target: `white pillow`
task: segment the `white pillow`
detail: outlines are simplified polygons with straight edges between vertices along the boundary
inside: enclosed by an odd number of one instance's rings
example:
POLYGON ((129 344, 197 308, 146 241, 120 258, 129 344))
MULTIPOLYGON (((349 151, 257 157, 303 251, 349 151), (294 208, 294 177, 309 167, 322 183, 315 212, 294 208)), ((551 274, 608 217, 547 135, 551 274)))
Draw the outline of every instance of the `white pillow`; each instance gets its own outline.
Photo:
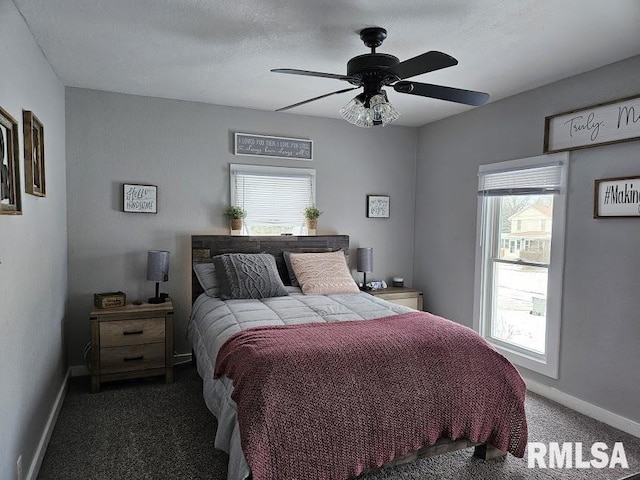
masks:
POLYGON ((212 297, 219 297, 219 286, 216 274, 214 263, 194 263, 193 266, 194 271, 199 282, 206 294, 212 297))
POLYGON ((319 294, 323 295, 337 293, 358 293, 359 289, 352 277, 349 271, 344 253, 340 251, 325 253, 290 253, 290 259, 293 270, 304 294, 319 294))

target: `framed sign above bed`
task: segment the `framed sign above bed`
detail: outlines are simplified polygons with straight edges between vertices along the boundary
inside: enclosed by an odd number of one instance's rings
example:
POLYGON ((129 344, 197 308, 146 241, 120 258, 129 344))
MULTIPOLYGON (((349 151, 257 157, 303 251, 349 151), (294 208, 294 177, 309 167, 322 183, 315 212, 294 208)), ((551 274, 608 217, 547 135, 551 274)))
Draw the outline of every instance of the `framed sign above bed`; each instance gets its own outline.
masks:
POLYGON ((261 156, 277 158, 304 160, 313 161, 313 140, 268 136, 240 133, 235 133, 235 147, 234 154, 238 155, 261 156))

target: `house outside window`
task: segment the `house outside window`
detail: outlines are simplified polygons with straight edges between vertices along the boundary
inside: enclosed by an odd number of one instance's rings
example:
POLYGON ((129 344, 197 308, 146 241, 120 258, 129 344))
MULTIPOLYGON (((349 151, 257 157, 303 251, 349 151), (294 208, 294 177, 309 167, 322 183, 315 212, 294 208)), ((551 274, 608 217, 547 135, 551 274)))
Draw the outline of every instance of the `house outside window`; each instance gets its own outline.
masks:
POLYGON ((233 164, 230 164, 230 199, 231 205, 242 207, 247 213, 243 223, 243 233, 250 235, 279 235, 284 234, 301 235, 306 234, 304 211, 306 207, 315 205, 315 169, 233 164))
POLYGON ((479 188, 474 317, 474 327, 502 353, 514 363, 551 377, 557 378, 559 347, 565 221, 566 183, 568 168, 568 154, 562 153, 481 166, 479 170, 479 188))

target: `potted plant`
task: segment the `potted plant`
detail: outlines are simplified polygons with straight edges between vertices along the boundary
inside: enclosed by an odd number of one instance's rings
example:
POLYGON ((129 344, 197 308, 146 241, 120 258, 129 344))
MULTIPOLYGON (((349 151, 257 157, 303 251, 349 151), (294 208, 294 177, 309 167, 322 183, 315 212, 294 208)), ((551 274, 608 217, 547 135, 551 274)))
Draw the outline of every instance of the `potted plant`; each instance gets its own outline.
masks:
POLYGON ((309 206, 305 208, 304 215, 306 219, 307 229, 311 232, 313 230, 314 234, 317 227, 317 219, 322 213, 314 204, 313 206, 309 206))
POLYGON ((244 209, 238 206, 229 206, 225 211, 224 216, 230 219, 230 225, 232 231, 242 230, 242 220, 246 217, 247 213, 244 209))

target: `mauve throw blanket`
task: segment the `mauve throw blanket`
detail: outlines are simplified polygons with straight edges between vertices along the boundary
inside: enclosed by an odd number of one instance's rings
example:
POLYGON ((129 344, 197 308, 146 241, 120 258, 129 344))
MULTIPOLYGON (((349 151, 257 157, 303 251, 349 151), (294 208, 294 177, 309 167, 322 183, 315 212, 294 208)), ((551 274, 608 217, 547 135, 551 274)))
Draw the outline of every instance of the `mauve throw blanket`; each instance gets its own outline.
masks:
POLYGON ((523 457, 527 439, 527 428, 524 409, 525 385, 516 368, 473 330, 423 311, 373 320, 256 328, 237 333, 224 344, 218 354, 215 377, 225 375, 233 380, 242 447, 255 480, 345 480, 382 465, 397 457, 435 443, 440 437, 485 442, 519 457, 523 457))

